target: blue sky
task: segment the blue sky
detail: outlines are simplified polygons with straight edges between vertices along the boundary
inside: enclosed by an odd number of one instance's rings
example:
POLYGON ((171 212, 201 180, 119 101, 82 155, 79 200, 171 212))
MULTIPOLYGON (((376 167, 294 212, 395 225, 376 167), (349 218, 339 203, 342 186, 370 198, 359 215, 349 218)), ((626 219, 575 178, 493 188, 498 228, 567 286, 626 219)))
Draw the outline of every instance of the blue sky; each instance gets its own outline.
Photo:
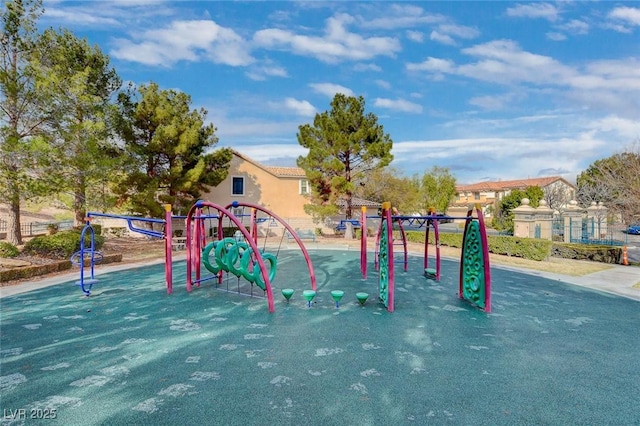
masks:
POLYGON ((515 2, 505 1, 391 2, 265 2, 128 0, 116 1, 45 1, 41 27, 65 27, 103 48, 123 80, 139 84, 155 81, 163 88, 181 90, 193 96, 193 107, 208 109, 208 119, 216 125, 221 146, 230 146, 264 164, 290 166, 305 152, 295 138, 299 125, 312 123, 315 113, 326 111, 335 92, 365 97, 367 112, 374 112, 393 141, 394 166, 408 177, 436 165, 449 168, 460 183, 559 175, 571 180, 595 160, 640 144, 640 2, 515 2))

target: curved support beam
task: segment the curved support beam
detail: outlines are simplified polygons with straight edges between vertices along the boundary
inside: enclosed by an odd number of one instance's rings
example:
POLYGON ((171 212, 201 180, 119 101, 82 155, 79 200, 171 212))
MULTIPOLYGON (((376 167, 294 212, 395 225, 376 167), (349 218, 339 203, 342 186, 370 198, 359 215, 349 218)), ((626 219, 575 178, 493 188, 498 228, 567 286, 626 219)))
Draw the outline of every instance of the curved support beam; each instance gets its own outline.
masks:
MULTIPOLYGON (((273 313, 275 309, 272 289, 266 267, 259 249, 246 229, 240 220, 235 216, 226 208, 216 204, 204 201, 198 201, 192 206, 187 215, 186 237, 187 241, 187 290, 190 291, 192 286, 191 268, 191 264, 190 260, 191 256, 190 240, 191 236, 191 225, 196 209, 200 209, 206 207, 217 209, 220 214, 219 219, 221 221, 223 216, 227 216, 239 229, 250 246, 257 261, 264 281, 267 295, 269 313, 273 313)), ((219 238, 222 230, 219 225, 219 238)))
MULTIPOLYGON (((297 243, 303 254, 309 271, 311 283, 311 287, 313 290, 317 290, 315 272, 308 252, 302 241, 300 239, 294 229, 291 228, 281 217, 269 210, 259 205, 252 203, 239 202, 235 201, 227 206, 226 208, 242 206, 251 208, 269 215, 282 225, 287 230, 297 243)), ((257 239, 257 232, 256 237, 257 239)))

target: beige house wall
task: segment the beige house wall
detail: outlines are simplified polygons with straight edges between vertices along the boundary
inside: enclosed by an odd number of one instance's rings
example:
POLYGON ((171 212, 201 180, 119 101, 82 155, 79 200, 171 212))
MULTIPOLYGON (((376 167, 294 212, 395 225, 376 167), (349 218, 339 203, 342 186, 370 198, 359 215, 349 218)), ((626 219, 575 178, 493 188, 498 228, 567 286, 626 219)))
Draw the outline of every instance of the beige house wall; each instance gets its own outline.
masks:
POLYGON ((229 173, 226 179, 203 196, 203 200, 225 206, 236 200, 240 202, 253 203, 264 207, 286 220, 295 219, 311 219, 304 211, 304 205, 308 202, 306 197, 300 193, 300 180, 307 178, 300 176, 277 176, 261 165, 248 160, 235 154, 230 165, 229 173), (233 177, 244 177, 244 195, 232 195, 232 189, 233 177))

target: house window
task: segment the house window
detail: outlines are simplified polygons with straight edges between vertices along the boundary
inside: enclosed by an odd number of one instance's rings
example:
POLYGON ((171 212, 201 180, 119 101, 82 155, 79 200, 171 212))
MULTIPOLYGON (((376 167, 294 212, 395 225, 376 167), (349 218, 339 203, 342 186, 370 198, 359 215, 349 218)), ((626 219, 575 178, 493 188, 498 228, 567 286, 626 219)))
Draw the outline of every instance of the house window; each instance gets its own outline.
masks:
POLYGON ((299 193, 303 195, 306 195, 310 193, 309 187, 309 183, 307 179, 300 179, 299 182, 299 193))
POLYGON ((232 195, 244 195, 244 177, 232 177, 232 195))
POLYGON ((474 200, 480 200, 480 194, 479 192, 475 192, 473 193, 474 197, 474 200))

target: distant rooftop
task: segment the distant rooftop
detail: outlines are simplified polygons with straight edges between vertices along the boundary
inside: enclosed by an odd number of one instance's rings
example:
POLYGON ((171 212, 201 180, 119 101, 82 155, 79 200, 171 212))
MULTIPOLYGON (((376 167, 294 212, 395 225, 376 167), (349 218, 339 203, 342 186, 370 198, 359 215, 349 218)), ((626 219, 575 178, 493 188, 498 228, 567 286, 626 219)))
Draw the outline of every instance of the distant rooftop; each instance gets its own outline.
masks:
POLYGON ((464 185, 459 185, 456 187, 457 191, 462 192, 494 191, 498 191, 516 189, 523 189, 534 186, 538 186, 543 188, 556 182, 561 181, 569 186, 575 186, 560 176, 548 176, 550 177, 545 177, 525 179, 498 181, 488 181, 464 185))

